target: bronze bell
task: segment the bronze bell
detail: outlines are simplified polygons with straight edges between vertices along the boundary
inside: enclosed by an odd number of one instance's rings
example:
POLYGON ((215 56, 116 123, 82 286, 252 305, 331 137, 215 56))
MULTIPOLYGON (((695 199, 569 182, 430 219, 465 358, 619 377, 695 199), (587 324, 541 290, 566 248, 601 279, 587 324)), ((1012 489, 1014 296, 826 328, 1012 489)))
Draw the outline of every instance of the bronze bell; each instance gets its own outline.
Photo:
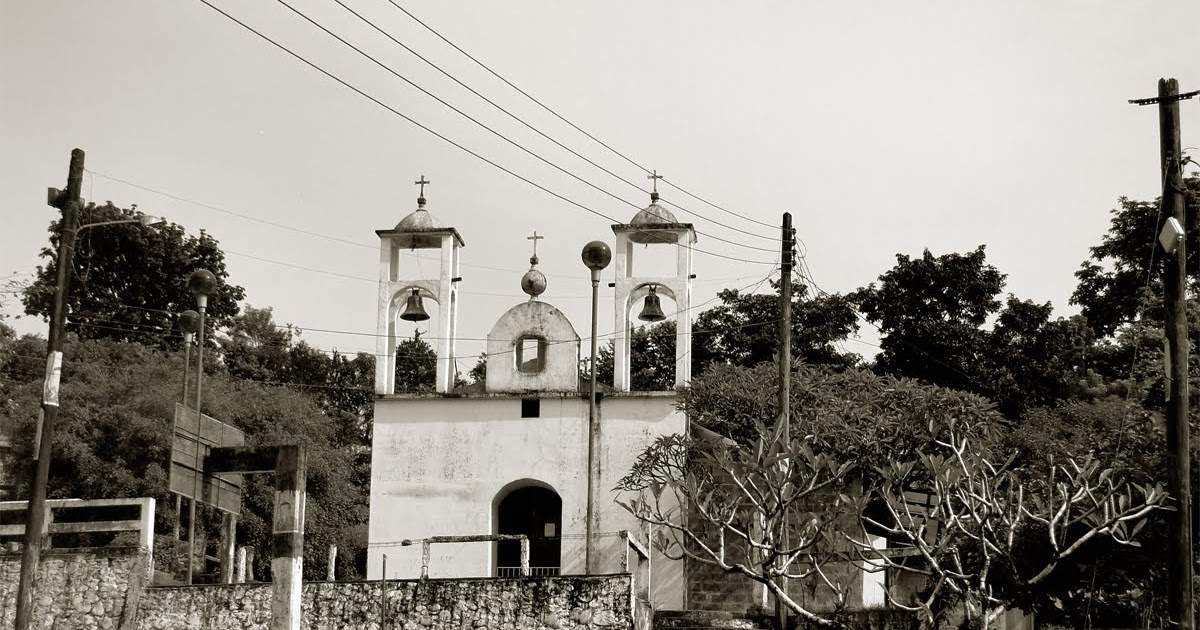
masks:
POLYGON ((423 302, 418 289, 413 288, 411 294, 407 299, 406 305, 404 310, 400 317, 402 320, 415 322, 428 320, 430 318, 423 306, 423 302))
POLYGON ((641 321, 654 322, 665 320, 665 316, 661 308, 660 299, 656 293, 656 288, 650 285, 648 295, 646 296, 643 308, 638 316, 641 321))

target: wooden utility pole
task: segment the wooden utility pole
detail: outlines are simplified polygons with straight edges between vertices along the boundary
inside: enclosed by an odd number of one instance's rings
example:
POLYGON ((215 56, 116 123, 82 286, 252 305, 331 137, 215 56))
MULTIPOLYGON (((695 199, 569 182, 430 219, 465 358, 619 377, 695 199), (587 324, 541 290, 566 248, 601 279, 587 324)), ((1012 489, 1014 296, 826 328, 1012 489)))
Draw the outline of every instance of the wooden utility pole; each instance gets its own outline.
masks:
POLYGON ((1160 126, 1160 161, 1162 185, 1159 240, 1164 248, 1164 275, 1165 329, 1170 364, 1167 433, 1168 490, 1175 499, 1176 510, 1167 515, 1170 528, 1168 546, 1169 613, 1173 627, 1188 630, 1194 629, 1193 576, 1188 407, 1188 368, 1189 346, 1186 312, 1187 292, 1186 261, 1187 255, 1186 238, 1175 230, 1187 225, 1182 176, 1179 101, 1193 97, 1197 92, 1179 94, 1176 79, 1159 79, 1157 98, 1130 101, 1139 105, 1158 104, 1160 126))
POLYGON ((42 549, 46 534, 46 496, 55 425, 59 406, 59 385, 61 376, 63 340, 74 245, 78 227, 78 214, 82 206, 81 192, 85 153, 76 147, 71 154, 66 191, 50 190, 47 198, 50 205, 63 211, 57 255, 56 288, 48 341, 48 350, 42 406, 42 419, 37 439, 35 468, 24 533, 24 543, 15 614, 15 629, 20 630, 31 628, 34 593, 42 549))
MULTIPOLYGON (((778 406, 779 410, 780 438, 784 449, 790 448, 790 404, 792 304, 792 270, 794 262, 793 246, 794 234, 791 214, 785 211, 782 218, 781 236, 780 281, 779 312, 780 310, 778 364, 780 381, 778 406)), ((788 611, 781 598, 776 597, 776 612, 779 630, 786 630, 788 626, 788 611)), ((781 547, 787 549, 789 537, 788 533, 789 520, 784 512, 781 536, 781 547)), ((779 586, 786 592, 788 583, 786 578, 781 577, 779 586)))

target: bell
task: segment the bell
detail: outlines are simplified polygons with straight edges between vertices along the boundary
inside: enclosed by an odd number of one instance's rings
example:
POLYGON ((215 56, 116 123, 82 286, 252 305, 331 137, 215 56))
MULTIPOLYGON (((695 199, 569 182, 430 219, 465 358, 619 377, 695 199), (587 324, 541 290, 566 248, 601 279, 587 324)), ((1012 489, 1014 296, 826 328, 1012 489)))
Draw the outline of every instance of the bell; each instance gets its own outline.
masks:
POLYGON ((411 294, 407 299, 406 305, 404 310, 400 317, 402 320, 415 322, 428 320, 429 316, 423 307, 423 303, 418 289, 413 288, 411 294))
POLYGON ((655 322, 664 320, 665 316, 661 308, 659 296, 657 296, 655 287, 651 286, 645 300, 643 308, 639 314, 638 319, 649 322, 655 322))

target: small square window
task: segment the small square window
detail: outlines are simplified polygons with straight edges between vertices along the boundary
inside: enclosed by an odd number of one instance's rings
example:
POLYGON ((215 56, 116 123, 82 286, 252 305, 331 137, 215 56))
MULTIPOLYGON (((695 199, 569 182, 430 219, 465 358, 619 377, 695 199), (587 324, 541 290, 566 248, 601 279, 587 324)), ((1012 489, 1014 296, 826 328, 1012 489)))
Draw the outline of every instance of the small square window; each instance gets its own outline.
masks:
POLYGON ((540 417, 540 399, 535 398, 529 399, 528 398, 521 401, 521 418, 535 418, 540 417))
POLYGON ((547 345, 546 341, 538 337, 529 336, 520 338, 515 342, 514 352, 516 367, 520 373, 535 374, 541 372, 544 367, 544 357, 547 345))

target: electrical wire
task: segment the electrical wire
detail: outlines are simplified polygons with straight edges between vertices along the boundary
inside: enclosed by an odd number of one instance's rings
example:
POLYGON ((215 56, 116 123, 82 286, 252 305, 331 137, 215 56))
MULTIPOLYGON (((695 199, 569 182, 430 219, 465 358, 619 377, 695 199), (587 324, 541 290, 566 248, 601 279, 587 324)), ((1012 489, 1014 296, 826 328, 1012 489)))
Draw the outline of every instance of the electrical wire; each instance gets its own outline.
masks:
MULTIPOLYGON (((583 211, 616 223, 621 223, 612 217, 554 191, 516 172, 421 123, 313 62, 213 4, 208 0, 197 0, 201 3, 263 40, 341 85, 367 99, 384 109, 464 152, 517 179, 583 211)), ((693 247, 694 251, 715 257, 753 264, 775 264, 772 262, 748 259, 720 254, 693 247)))
MULTIPOLYGON (((519 87, 449 39, 399 4, 394 0, 386 0, 392 5, 431 33, 495 77, 567 125, 649 175, 652 170, 634 160, 585 130, 519 87)), ((773 229, 778 227, 737 212, 726 209, 686 190, 679 185, 664 179, 663 181, 687 195, 718 210, 750 222, 773 229)))
MULTIPOLYGON (((342 0, 332 0, 337 4, 364 23, 463 88, 490 105, 557 146, 605 173, 645 194, 650 194, 651 191, 627 179, 574 150, 526 121, 465 83, 394 36, 349 6, 342 0)), ((666 200, 662 202, 717 225, 746 235, 770 241, 778 241, 776 237, 763 235, 738 228, 705 216, 699 213, 666 200)))
MULTIPOLYGON (((540 154, 515 141, 428 90, 333 31, 294 6, 286 0, 275 0, 280 4, 315 27, 407 84, 507 143, 556 170, 619 202, 641 211, 640 206, 551 161, 540 154)), ((696 229, 697 234, 733 245, 759 251, 774 252, 775 248, 764 248, 735 241, 696 229)), ((361 19, 374 26, 370 21, 351 11, 361 19)))

